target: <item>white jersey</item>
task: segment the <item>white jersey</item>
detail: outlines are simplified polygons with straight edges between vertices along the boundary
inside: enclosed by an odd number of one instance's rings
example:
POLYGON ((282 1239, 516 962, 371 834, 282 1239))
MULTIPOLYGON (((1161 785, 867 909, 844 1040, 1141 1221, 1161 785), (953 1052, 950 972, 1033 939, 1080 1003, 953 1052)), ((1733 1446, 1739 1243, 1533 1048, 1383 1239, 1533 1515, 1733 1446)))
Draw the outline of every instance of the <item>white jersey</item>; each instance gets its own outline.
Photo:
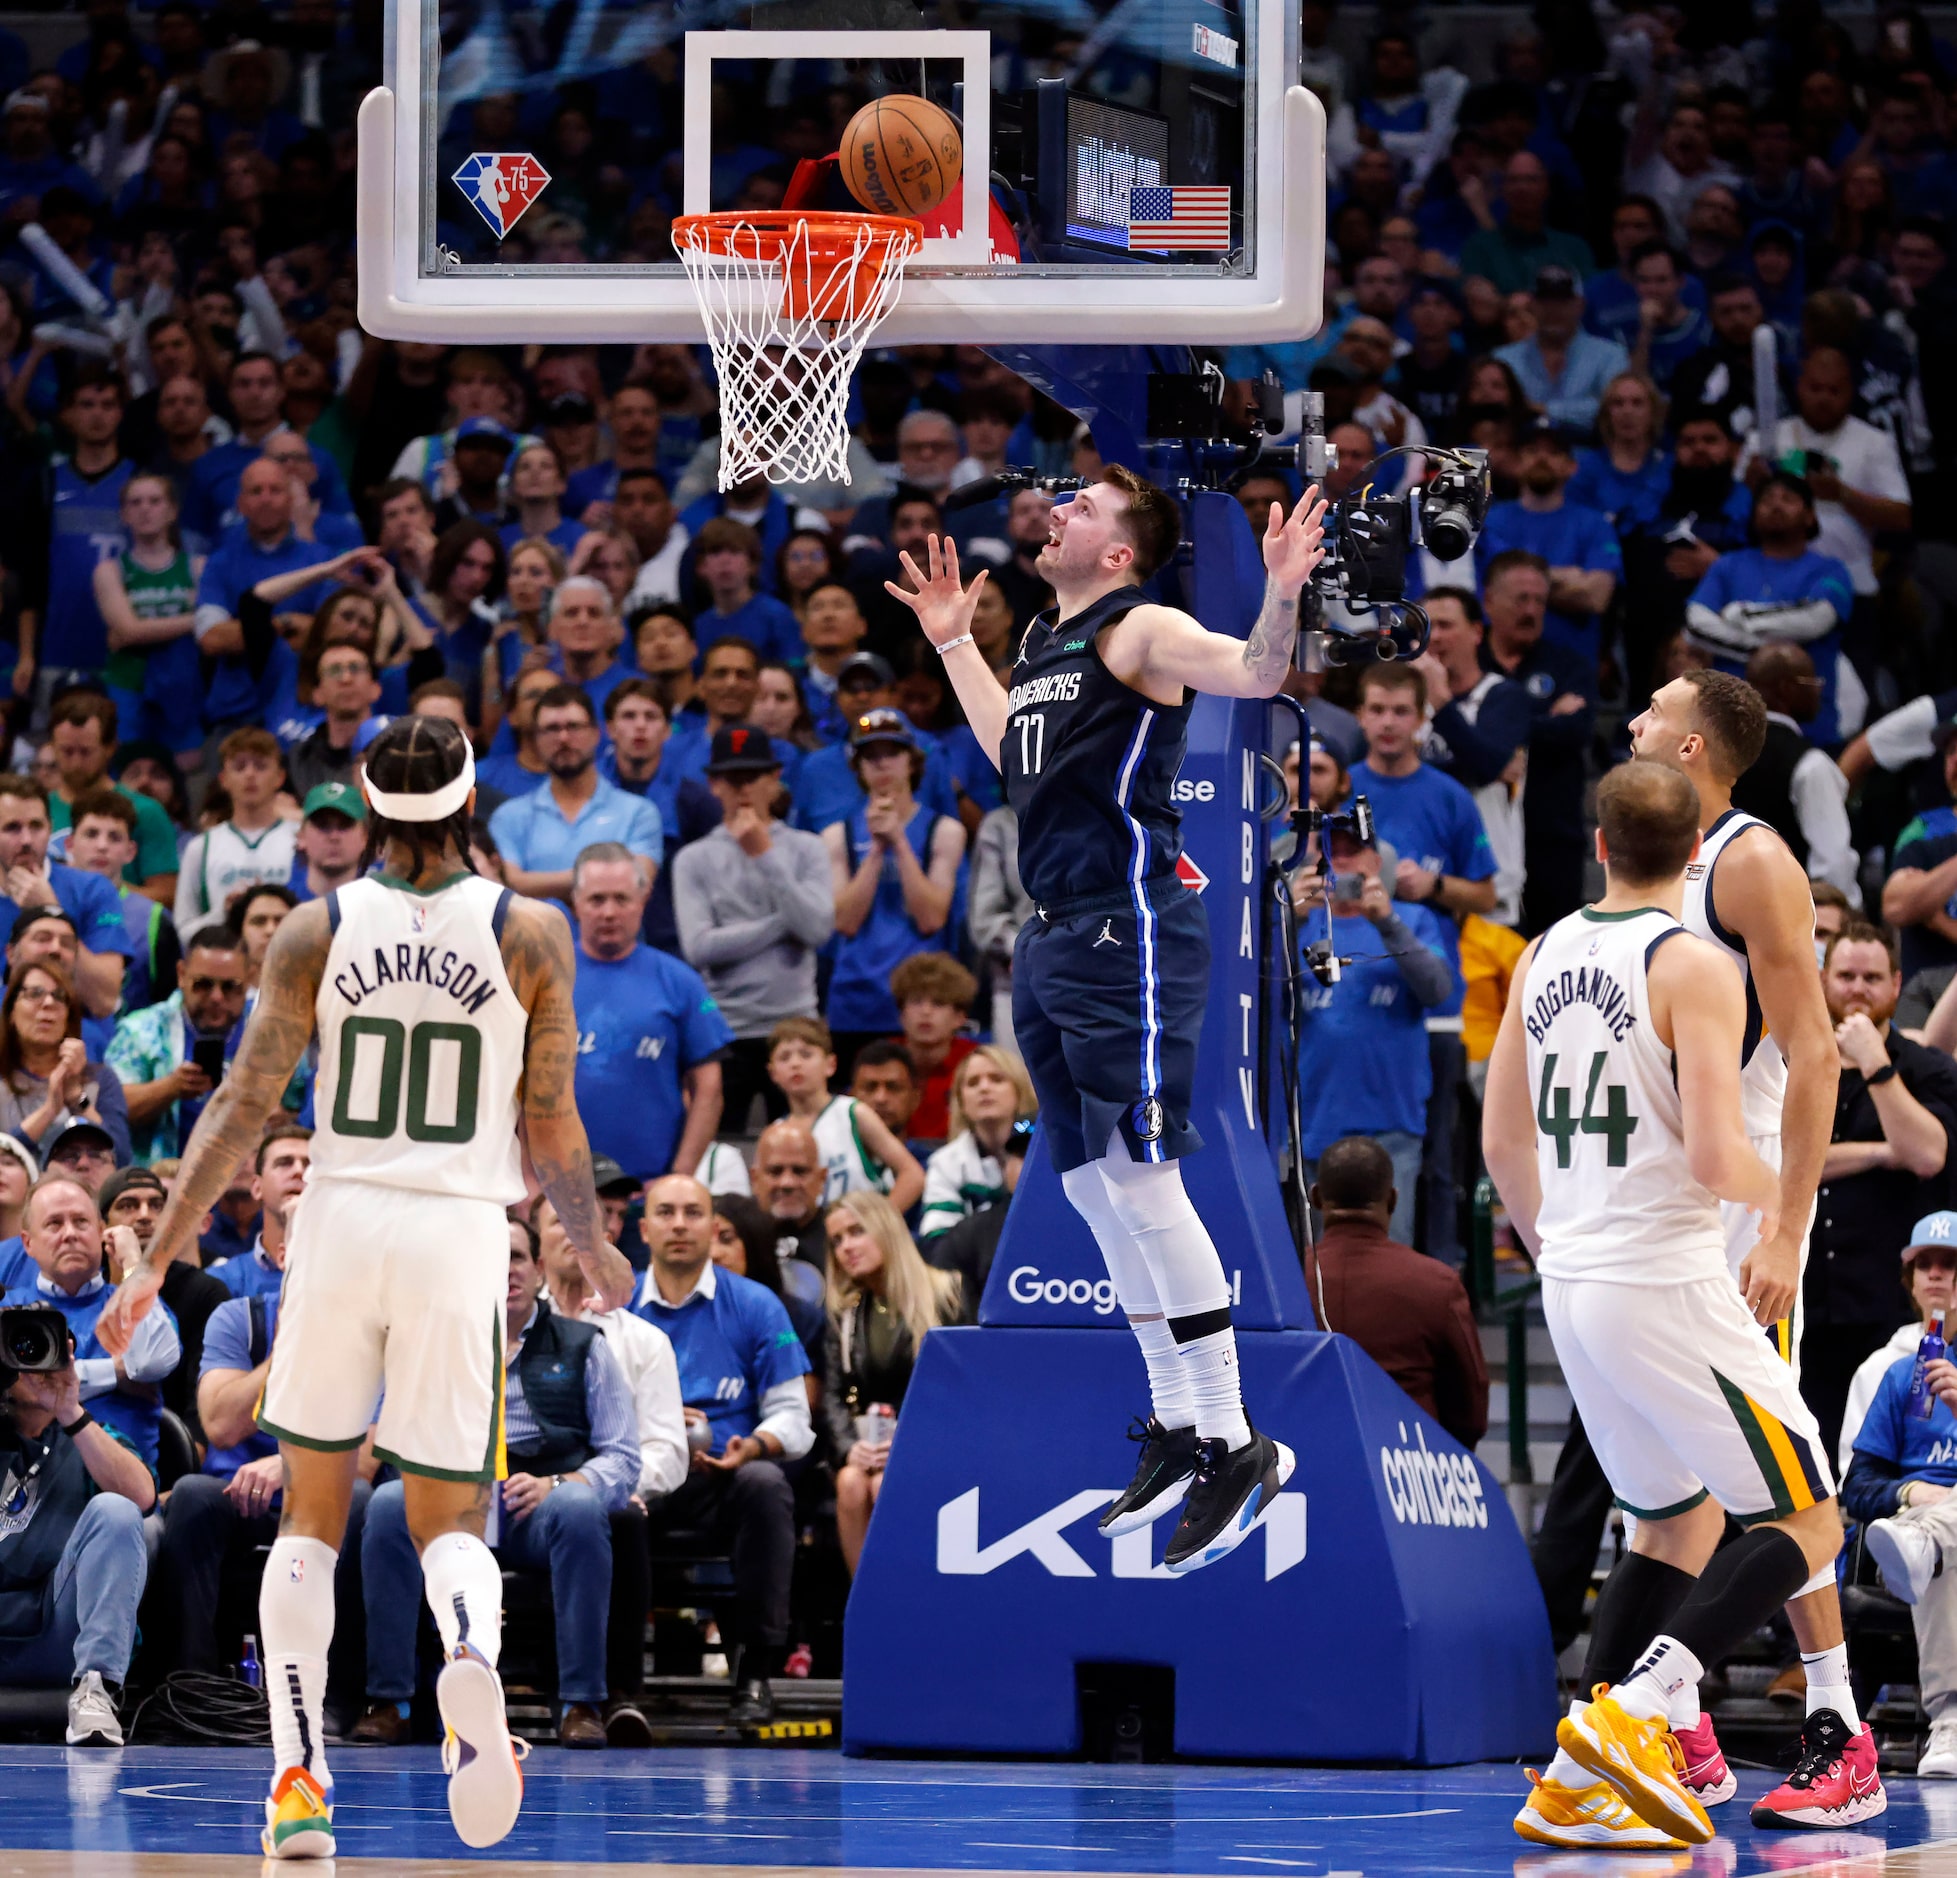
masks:
POLYGON ((895 1177, 872 1156, 863 1141, 856 1122, 857 1100, 848 1096, 832 1096, 811 1126, 825 1171, 824 1205, 828 1205, 850 1192, 871 1191, 887 1194, 895 1177))
POLYGON ((1743 1125, 1750 1138, 1779 1137, 1788 1066, 1777 1041, 1768 1033, 1751 977, 1749 960, 1743 940, 1716 920, 1712 912, 1714 872, 1720 855, 1746 830, 1760 827, 1774 841, 1782 839, 1767 824, 1736 809, 1727 809, 1703 835, 1699 855, 1686 869, 1682 919, 1687 931, 1712 943, 1735 962, 1746 990, 1746 1025, 1742 1053, 1741 1104, 1743 1125))
POLYGON ((242 831, 229 821, 192 836, 182 855, 174 909, 175 920, 181 937, 223 919, 231 895, 258 884, 287 885, 294 865, 297 825, 282 819, 253 834, 242 831))
POLYGON ((1690 1173, 1683 1141, 1682 1103, 1674 1081, 1672 1054, 1652 1029, 1648 991, 1648 964, 1660 945, 1684 930, 1668 913, 1656 908, 1606 914, 1587 907, 1553 925, 1540 941, 1520 992, 1530 1091, 1535 1104, 1541 1204, 1537 1225, 1543 1246, 1538 1268, 1546 1279, 1589 1279, 1641 1285, 1675 1285, 1728 1275, 1718 1199, 1690 1173))
POLYGON ((471 874, 426 894, 374 877, 361 878, 327 897, 333 935, 316 1005, 319 1053, 312 1179, 356 1181, 512 1205, 525 1196, 515 1127, 528 1021, 500 958, 500 934, 511 891, 471 874))

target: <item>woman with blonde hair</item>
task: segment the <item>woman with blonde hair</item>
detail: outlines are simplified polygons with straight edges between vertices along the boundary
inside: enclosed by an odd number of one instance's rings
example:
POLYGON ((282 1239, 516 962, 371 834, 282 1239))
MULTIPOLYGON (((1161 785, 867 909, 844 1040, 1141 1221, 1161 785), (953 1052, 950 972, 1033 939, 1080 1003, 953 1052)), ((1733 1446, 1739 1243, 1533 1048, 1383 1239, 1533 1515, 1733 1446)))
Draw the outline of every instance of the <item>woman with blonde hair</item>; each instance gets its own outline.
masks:
POLYGON ((980 1044, 962 1060, 954 1074, 949 1105, 949 1139, 927 1161, 919 1238, 929 1239, 983 1208, 1002 1203, 1008 1193, 998 1156, 1014 1128, 1037 1115, 1037 1101, 1026 1068, 1017 1056, 995 1044, 980 1044))
POLYGON ((857 1190, 836 1201, 824 1216, 829 1248, 826 1290, 828 1324, 823 1407, 836 1453, 844 1457, 837 1476, 837 1527, 844 1558, 852 1577, 860 1559, 901 1405, 923 1340, 931 1330, 960 1320, 964 1313, 962 1286, 957 1274, 934 1270, 922 1257, 894 1206, 881 1193, 857 1190))
POLYGON ((1576 450, 1577 472, 1565 490, 1567 500, 1605 513, 1621 537, 1640 524, 1655 520, 1670 486, 1671 458, 1660 446, 1666 415, 1665 399, 1647 375, 1628 369, 1615 375, 1605 387, 1595 424, 1602 448, 1583 447, 1576 450))

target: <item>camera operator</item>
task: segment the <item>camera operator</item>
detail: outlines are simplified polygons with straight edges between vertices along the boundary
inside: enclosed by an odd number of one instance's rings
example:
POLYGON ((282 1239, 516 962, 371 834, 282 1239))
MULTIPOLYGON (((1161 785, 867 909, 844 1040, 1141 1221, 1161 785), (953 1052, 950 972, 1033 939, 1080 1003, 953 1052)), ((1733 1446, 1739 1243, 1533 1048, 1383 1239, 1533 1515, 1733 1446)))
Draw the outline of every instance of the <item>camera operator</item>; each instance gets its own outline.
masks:
POLYGON ((70 1336, 67 1364, 52 1372, 20 1372, 0 1366, 0 1687, 71 1686, 66 1737, 69 1746, 122 1746, 123 1736, 116 1706, 135 1642, 136 1619, 147 1571, 142 1517, 156 1501, 150 1470, 124 1443, 95 1420, 82 1403, 70 1336))

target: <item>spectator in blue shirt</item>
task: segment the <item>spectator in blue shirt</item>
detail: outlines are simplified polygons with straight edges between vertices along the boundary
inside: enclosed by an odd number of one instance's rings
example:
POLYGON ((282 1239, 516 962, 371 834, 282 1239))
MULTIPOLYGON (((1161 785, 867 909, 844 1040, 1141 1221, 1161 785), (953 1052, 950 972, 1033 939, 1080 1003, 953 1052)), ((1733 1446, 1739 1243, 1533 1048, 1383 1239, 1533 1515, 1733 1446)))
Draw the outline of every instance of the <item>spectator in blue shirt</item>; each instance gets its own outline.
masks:
POLYGON ((104 1273, 103 1226, 89 1187, 73 1176, 48 1174, 30 1193, 22 1222, 23 1245, 37 1269, 34 1282, 0 1298, 0 1306, 51 1305, 66 1317, 75 1348, 74 1366, 82 1398, 102 1425, 132 1448, 154 1472, 159 1453, 160 1409, 153 1391, 145 1389, 172 1374, 182 1354, 176 1322, 166 1306, 154 1309, 137 1325, 133 1341, 121 1357, 112 1356, 96 1336, 96 1323, 114 1287, 104 1273))
POLYGON ((1676 252, 1660 240, 1646 245, 1631 256, 1629 274, 1639 297, 1639 322, 1632 352, 1632 365, 1667 392, 1681 365, 1712 342, 1715 335, 1703 309, 1686 303, 1682 293, 1688 276, 1676 252))
POLYGON ((798 1459, 813 1446, 807 1355, 780 1299, 759 1283, 715 1266, 711 1253, 714 1231, 713 1196, 697 1179, 675 1174, 648 1185, 643 1229, 651 1259, 634 1310, 666 1334, 674 1348, 690 1441, 692 1470, 684 1484, 649 1511, 655 1531, 705 1527, 731 1548, 742 1649, 731 1719, 742 1726, 766 1723, 774 1712, 767 1679, 779 1670, 787 1640, 795 1535, 793 1494, 780 1463, 798 1459))
POLYGON ((695 632, 703 641, 735 635, 753 643, 760 658, 796 661, 804 655, 800 632, 792 611, 780 600, 761 590, 762 548, 760 536, 744 524, 721 515, 703 524, 691 545, 695 572, 710 596, 710 606, 695 619, 695 632))
POLYGON ((546 785, 506 801, 493 815, 489 826, 503 860, 506 883, 531 897, 569 899, 574 861, 581 850, 598 842, 619 841, 654 869, 664 860, 660 813, 650 801, 630 794, 605 781, 595 768, 599 737, 597 715, 587 694, 574 684, 560 684, 537 701, 534 735, 550 774, 546 785))
POLYGON ((1687 635, 1722 670, 1743 676, 1750 656, 1769 640, 1791 641, 1806 647, 1822 686, 1821 706, 1806 729, 1811 740, 1825 746, 1839 741, 1836 695, 1842 631, 1854 607, 1852 576, 1844 564, 1810 546, 1819 531, 1813 495, 1805 479, 1777 469, 1758 485, 1753 502, 1753 534, 1757 545, 1720 556, 1702 578, 1687 607, 1687 635))
MULTIPOLYGON (((818 833, 835 823, 845 821, 860 808, 866 798, 853 763, 849 731, 869 712, 897 708, 897 681, 891 665, 878 654, 860 651, 844 662, 836 677, 835 706, 845 730, 843 740, 807 754, 797 767, 792 815, 793 826, 818 833)), ((924 774, 917 791, 919 801, 942 815, 957 815, 957 783, 948 753, 937 737, 912 725, 910 730, 925 758, 924 774)))
MULTIPOLYGON (((721 820, 721 809, 703 778, 685 773, 667 754, 672 720, 656 683, 637 677, 622 684, 607 698, 604 711, 607 739, 599 755, 599 773, 622 790, 649 800, 659 810, 663 844, 668 862, 683 847, 711 831, 721 820)), ((647 942, 665 952, 679 953, 671 866, 660 867, 647 903, 642 931, 647 942)))
POLYGON ((0 773, 0 946, 10 945, 17 921, 37 909, 65 912, 79 947, 70 963, 87 1017, 109 1018, 121 1007, 125 965, 136 949, 122 917, 119 891, 111 881, 47 858, 52 833, 46 789, 35 777, 0 773))
MULTIPOLYGON (((537 1227, 512 1218, 506 1299, 503 1416, 508 1469, 492 1505, 487 1538, 504 1566, 548 1573, 554 1610, 560 1747, 600 1749, 607 1745, 602 1710, 607 1697, 606 1640, 613 1572, 610 1514, 622 1510, 638 1484, 642 1466, 633 1393, 601 1329, 554 1312, 545 1296, 537 1227)), ((371 1501, 361 1547, 370 1705, 403 1705, 414 1696, 421 1568, 399 1480, 378 1488, 371 1501)))
MULTIPOLYGON (((240 352, 227 371, 225 388, 236 435, 201 455, 188 472, 183 511, 184 528, 199 538, 214 541, 244 515, 239 499, 243 474, 267 449, 274 437, 287 430, 282 411, 284 389, 277 361, 267 352, 240 352)), ((351 506, 338 468, 322 448, 306 445, 316 470, 312 486, 323 513, 347 516, 351 506)), ((341 541, 335 547, 358 544, 341 541)))
POLYGON ((277 1298, 282 1288, 287 1247, 287 1224, 290 1208, 304 1190, 310 1165, 312 1129, 288 1120, 269 1128, 255 1151, 251 1196, 261 1215, 259 1232, 251 1249, 206 1268, 238 1298, 277 1298))
POLYGON ((4 154, 0 154, 0 209, 11 223, 33 218, 42 196, 55 187, 70 187, 90 200, 99 200, 100 191, 88 172, 55 150, 51 130, 51 107, 45 94, 22 86, 5 99, 4 154))
POLYGON ((1565 491, 1569 503, 1602 512, 1620 538, 1655 519, 1671 484, 1671 457, 1661 446, 1665 405, 1650 380, 1634 370, 1618 374, 1607 386, 1597 415, 1598 448, 1579 447, 1576 452, 1577 472, 1565 491))
MULTIPOLYGON (((1332 871, 1330 935, 1334 952, 1351 961, 1336 985, 1306 984, 1299 1049, 1304 1153, 1308 1179, 1316 1179, 1316 1162, 1333 1140, 1359 1133, 1375 1139, 1393 1161, 1396 1194, 1389 1233, 1402 1244, 1414 1244, 1415 1209, 1433 1077, 1424 1015, 1455 997, 1456 972, 1449 959, 1453 923, 1419 904, 1395 901, 1383 879, 1377 846, 1345 830, 1333 830, 1328 848, 1332 871)), ((1309 914, 1307 902, 1299 940, 1306 945, 1325 937, 1323 921, 1309 914)))
POLYGON ((1568 500, 1567 487, 1576 474, 1576 459, 1570 434, 1550 419, 1539 419, 1525 431, 1517 452, 1520 498, 1492 506, 1476 546, 1477 564, 1484 576, 1497 555, 1523 549, 1540 557, 1550 569, 1550 612, 1545 626, 1550 639, 1596 661, 1600 643, 1599 617, 1609 605, 1622 571, 1622 549, 1606 515, 1568 500))
POLYGON ((673 1171, 692 1172, 706 1152, 722 1117, 721 1057, 734 1035, 696 970, 639 939, 649 892, 642 862, 627 847, 608 841, 584 848, 574 864, 571 900, 579 951, 574 992, 579 1041, 575 1078, 577 1098, 595 1152, 607 1155, 638 1183, 673 1171))
POLYGON ((523 444, 513 454, 508 474, 509 493, 517 516, 499 530, 506 551, 514 549, 520 541, 534 538, 547 540, 568 559, 587 532, 583 524, 566 516, 561 505, 566 492, 567 479, 559 452, 549 441, 538 439, 523 444))
POLYGON ((93 585, 98 564, 117 559, 129 542, 119 505, 136 466, 122 454, 117 438, 126 405, 121 377, 103 365, 91 363, 75 373, 61 406, 60 419, 71 440, 71 450, 45 471, 52 517, 45 541, 47 594, 38 647, 22 651, 14 682, 18 693, 38 671, 37 696, 49 700, 58 685, 78 678, 96 682, 108 658, 107 629, 93 585))
POLYGON ((1562 265, 1549 265, 1536 272, 1532 300, 1536 328, 1528 338, 1497 348, 1493 356, 1511 368, 1530 402, 1543 409, 1550 419, 1586 433, 1594 423, 1605 385, 1631 363, 1621 344, 1582 330, 1583 306, 1576 274, 1562 265))
POLYGON ((609 588, 593 575, 572 574, 559 583, 550 596, 547 665, 567 682, 581 688, 597 713, 602 713, 612 692, 635 673, 617 656, 624 637, 609 588))
MULTIPOLYGON (((1649 195, 1630 194, 1619 197, 1611 215, 1611 239, 1617 265, 1590 275, 1584 282, 1585 326, 1592 334, 1618 342, 1628 353, 1638 336, 1641 300, 1629 272, 1631 257, 1649 244, 1661 240, 1666 229, 1662 210, 1649 195)), ((1681 291, 1686 305, 1703 305, 1703 291, 1696 279, 1688 277, 1681 291)))
MULTIPOLYGON (((322 564, 333 557, 326 547, 302 540, 292 527, 293 486, 285 467, 260 456, 245 467, 238 484, 239 524, 225 533, 207 560, 197 589, 194 634, 200 651, 212 664, 205 697, 205 724, 212 730, 236 728, 259 721, 271 667, 253 668, 240 615, 243 598, 259 582, 322 564)), ((318 588, 307 588, 286 598, 283 610, 310 616, 323 597, 318 588)))
POLYGON ((550 772, 536 746, 535 711, 542 697, 563 686, 563 679, 546 665, 537 665, 521 671, 510 688, 508 706, 496 740, 510 739, 508 752, 495 752, 480 759, 477 766, 478 788, 487 793, 488 808, 479 808, 478 813, 492 815, 503 801, 527 794, 542 786, 550 772))

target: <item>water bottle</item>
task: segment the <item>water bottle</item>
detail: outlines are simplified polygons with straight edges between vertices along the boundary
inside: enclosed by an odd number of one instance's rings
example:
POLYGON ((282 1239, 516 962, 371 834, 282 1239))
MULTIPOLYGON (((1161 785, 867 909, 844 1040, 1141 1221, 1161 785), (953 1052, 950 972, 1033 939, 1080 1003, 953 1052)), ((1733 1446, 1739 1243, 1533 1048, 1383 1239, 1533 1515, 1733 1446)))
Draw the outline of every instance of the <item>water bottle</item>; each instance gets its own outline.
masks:
POLYGON ((1912 1370, 1906 1414, 1909 1419, 1928 1420, 1932 1416, 1937 1400, 1927 1381, 1928 1364, 1947 1358, 1947 1345, 1943 1335, 1943 1321, 1941 1316, 1934 1316, 1928 1320, 1925 1333, 1919 1343, 1912 1370))
POLYGON ((239 1667, 239 1677, 242 1682, 253 1689, 263 1689, 263 1674, 256 1636, 247 1634, 243 1639, 243 1651, 239 1667))
POLYGON ((896 1423, 896 1410, 890 1404, 874 1403, 862 1414, 856 1417, 857 1439, 866 1446, 875 1447, 887 1446, 893 1437, 896 1423))

